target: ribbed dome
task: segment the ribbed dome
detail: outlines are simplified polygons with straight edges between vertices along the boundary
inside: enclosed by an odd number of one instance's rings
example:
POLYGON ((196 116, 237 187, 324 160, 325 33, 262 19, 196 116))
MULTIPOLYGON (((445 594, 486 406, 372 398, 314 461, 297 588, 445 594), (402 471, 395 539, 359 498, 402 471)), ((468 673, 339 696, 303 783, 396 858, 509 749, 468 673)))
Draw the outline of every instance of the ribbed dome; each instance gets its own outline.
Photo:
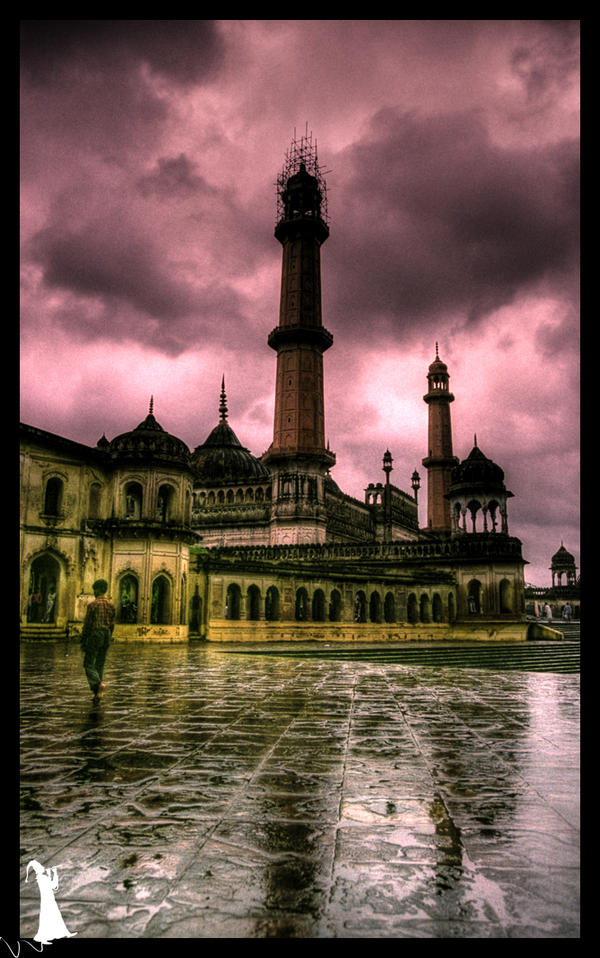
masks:
POLYGON ((499 466, 485 456, 476 444, 468 457, 451 470, 451 486, 485 487, 486 489, 503 488, 504 472, 499 466))
POLYGON ((227 421, 227 407, 223 382, 222 387, 220 408, 221 418, 204 443, 196 447, 191 457, 192 468, 199 482, 208 484, 225 482, 235 484, 258 480, 267 480, 270 474, 266 466, 243 447, 227 421))
POLYGON ((149 413, 143 421, 131 431, 122 434, 114 438, 110 443, 108 449, 109 456, 113 459, 155 462, 155 461, 182 466, 189 466, 190 452, 186 444, 181 440, 165 431, 155 418, 152 411, 152 399, 149 413))

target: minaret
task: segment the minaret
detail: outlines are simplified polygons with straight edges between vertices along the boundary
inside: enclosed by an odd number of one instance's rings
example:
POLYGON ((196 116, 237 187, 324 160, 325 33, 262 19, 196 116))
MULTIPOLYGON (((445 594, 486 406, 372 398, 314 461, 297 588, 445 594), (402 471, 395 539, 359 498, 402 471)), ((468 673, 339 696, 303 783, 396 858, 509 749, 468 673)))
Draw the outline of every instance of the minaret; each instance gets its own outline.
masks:
POLYGON ((429 367, 428 375, 429 391, 423 398, 429 407, 428 426, 428 456, 421 461, 427 470, 427 496, 428 500, 427 523, 428 529, 434 532, 451 532, 450 504, 446 496, 449 491, 452 468, 457 465, 459 460, 453 455, 450 404, 455 398, 449 391, 449 376, 447 366, 439 359, 437 341, 435 361, 429 367))
POLYGON ((293 141, 278 181, 278 219, 274 235, 283 247, 279 325, 269 334, 268 343, 277 353, 277 366, 273 441, 264 458, 273 476, 273 511, 271 541, 275 543, 323 542, 325 538, 324 476, 336 460, 325 444, 323 374, 323 352, 332 345, 333 337, 322 325, 321 305, 320 248, 329 236, 326 209, 326 187, 310 134, 293 141))

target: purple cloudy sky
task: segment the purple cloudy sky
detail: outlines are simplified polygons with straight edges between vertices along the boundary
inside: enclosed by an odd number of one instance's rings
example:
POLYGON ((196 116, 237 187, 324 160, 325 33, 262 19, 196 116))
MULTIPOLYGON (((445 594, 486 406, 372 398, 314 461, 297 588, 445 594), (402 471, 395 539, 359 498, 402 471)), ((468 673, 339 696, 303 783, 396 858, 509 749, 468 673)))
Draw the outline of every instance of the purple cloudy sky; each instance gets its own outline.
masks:
POLYGON ((408 491, 415 466, 422 474, 420 523, 425 524, 426 376, 437 342, 451 375, 454 453, 464 459, 476 438, 482 451, 504 468, 510 491, 509 530, 523 540, 528 582, 550 584, 549 560, 562 541, 579 563, 578 137, 579 23, 567 20, 367 20, 22 21, 22 421, 89 444, 132 428, 146 416, 151 393, 158 422, 194 449, 217 422, 221 375, 225 375, 231 423, 241 442, 259 456, 272 440, 275 355, 265 341, 278 320, 281 255, 275 236, 275 181, 294 132, 312 131, 327 177, 331 234, 322 251, 324 325, 334 334, 334 346, 325 356, 326 433, 339 462, 332 474, 343 490, 360 498, 367 482, 382 480, 381 457, 388 446, 394 458, 393 482, 408 491))

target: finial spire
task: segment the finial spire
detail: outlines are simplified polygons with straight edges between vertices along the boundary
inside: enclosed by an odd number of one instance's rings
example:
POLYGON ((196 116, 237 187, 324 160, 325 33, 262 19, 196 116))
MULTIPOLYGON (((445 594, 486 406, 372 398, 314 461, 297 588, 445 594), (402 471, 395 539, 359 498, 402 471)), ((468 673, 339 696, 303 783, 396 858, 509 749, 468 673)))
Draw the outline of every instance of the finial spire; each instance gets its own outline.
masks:
POLYGON ((220 401, 219 409, 221 421, 227 421, 227 405, 225 389, 224 374, 222 378, 220 401))
POLYGON ((475 432, 474 437, 474 446, 477 447, 477 436, 475 432))
POLYGON ((153 396, 152 394, 150 398, 149 409, 149 415, 153 415, 153 396))
POLYGON ((435 345, 436 357, 436 361, 439 361, 439 354, 438 347, 438 343, 436 340, 435 345))

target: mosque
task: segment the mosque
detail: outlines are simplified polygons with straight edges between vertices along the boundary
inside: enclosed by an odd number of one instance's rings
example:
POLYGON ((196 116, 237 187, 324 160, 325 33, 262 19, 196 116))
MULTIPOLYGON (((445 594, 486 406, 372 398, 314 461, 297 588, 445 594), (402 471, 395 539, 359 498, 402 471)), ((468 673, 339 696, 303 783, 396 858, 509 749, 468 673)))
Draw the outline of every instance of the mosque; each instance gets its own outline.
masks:
POLYGON ((419 529, 417 499, 421 479, 415 469, 409 492, 391 483, 393 457, 387 449, 382 459, 383 480, 366 484, 364 502, 341 491, 331 474, 337 458, 325 442, 324 398, 324 354, 333 344, 333 335, 322 325, 320 249, 329 236, 326 187, 311 135, 293 140, 278 180, 276 238, 282 246, 282 276, 279 321, 266 340, 277 356, 273 440, 267 451, 258 457, 243 446, 230 424, 225 385, 222 381, 217 423, 208 436, 192 450, 157 421, 152 398, 146 418, 128 432, 89 446, 26 424, 21 424, 21 634, 25 637, 78 636, 95 579, 105 578, 117 610, 116 641, 290 641, 324 639, 335 641, 401 641, 407 639, 525 639, 532 633, 525 616, 524 567, 520 540, 508 534, 507 502, 513 494, 505 487, 503 470, 476 445, 462 462, 453 453, 449 372, 437 349, 427 372, 428 439, 422 464, 427 476, 427 524, 419 529))

